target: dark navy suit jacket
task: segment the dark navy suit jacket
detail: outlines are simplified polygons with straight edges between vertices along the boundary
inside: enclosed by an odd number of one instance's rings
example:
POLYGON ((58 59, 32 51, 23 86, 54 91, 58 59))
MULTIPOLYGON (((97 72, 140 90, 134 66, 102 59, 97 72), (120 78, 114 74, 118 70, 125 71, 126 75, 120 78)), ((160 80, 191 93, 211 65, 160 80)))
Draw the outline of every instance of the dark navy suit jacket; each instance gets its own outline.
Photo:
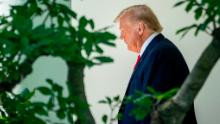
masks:
MULTIPOLYGON (((153 87, 156 91, 164 92, 168 90, 173 88, 180 87, 189 73, 189 70, 185 61, 182 55, 176 46, 162 35, 163 34, 159 34, 152 40, 145 50, 139 62, 134 70, 129 82, 128 87, 126 91, 125 96, 133 95, 135 91, 138 91, 147 92, 147 91, 146 87, 149 86, 153 87)), ((147 116, 144 120, 140 121, 137 121, 134 117, 130 115, 130 111, 132 110, 133 106, 133 104, 129 103, 130 104, 125 104, 123 99, 123 101, 119 111, 122 115, 123 116, 121 120, 119 120, 119 124, 150 124, 150 116, 147 116)), ((185 118, 183 123, 186 124, 196 124, 196 121, 194 112, 194 108, 192 105, 192 107, 185 118)))

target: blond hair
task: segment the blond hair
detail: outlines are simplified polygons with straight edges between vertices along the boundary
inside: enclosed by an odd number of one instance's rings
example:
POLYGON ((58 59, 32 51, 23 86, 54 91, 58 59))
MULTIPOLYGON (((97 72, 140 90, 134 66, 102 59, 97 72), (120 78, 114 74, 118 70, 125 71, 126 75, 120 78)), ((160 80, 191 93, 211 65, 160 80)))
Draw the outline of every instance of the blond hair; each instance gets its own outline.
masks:
POLYGON ((142 21, 152 30, 156 32, 161 32, 162 30, 162 28, 156 16, 150 8, 146 5, 135 5, 131 6, 121 11, 114 21, 118 21, 121 17, 126 15, 130 20, 131 21, 142 21))

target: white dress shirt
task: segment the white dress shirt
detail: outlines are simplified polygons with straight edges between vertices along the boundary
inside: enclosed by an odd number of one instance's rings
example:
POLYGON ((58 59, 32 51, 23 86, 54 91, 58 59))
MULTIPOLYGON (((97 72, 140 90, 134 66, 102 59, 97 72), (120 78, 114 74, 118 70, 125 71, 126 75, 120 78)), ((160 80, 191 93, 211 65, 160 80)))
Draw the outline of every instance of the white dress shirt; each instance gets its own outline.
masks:
POLYGON ((159 32, 155 32, 148 38, 147 38, 141 48, 140 53, 139 52, 140 58, 142 56, 145 50, 150 43, 156 36, 160 34, 159 32))

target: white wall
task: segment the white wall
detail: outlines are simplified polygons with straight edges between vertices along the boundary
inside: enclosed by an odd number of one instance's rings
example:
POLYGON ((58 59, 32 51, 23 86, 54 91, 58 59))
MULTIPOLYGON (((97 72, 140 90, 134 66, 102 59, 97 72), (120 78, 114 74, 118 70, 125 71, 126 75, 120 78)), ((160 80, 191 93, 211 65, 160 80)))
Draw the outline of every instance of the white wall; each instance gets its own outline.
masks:
MULTIPOLYGON (((158 17, 164 29, 163 34, 176 44, 183 54, 191 70, 202 51, 210 41, 212 38, 202 32, 199 36, 195 38, 192 33, 182 39, 178 36, 175 35, 175 31, 183 26, 191 24, 194 20, 192 14, 186 14, 183 7, 181 8, 172 8, 175 2, 176 1, 170 0, 107 0, 72 0, 72 8, 80 15, 85 15, 94 19, 97 29, 113 24, 114 19, 121 10, 131 5, 138 4, 147 4, 151 7, 158 17)), ((92 106, 91 107, 92 112, 96 119, 97 124, 101 124, 101 114, 109 112, 108 107, 98 104, 97 102, 107 96, 113 96, 118 95, 123 96, 136 59, 136 54, 127 51, 126 47, 121 40, 116 40, 117 48, 111 48, 105 47, 105 54, 114 57, 114 63, 100 66, 96 66, 90 69, 86 68, 85 80, 86 92, 89 102, 92 106)), ((218 62, 210 75, 205 85, 199 94, 195 102, 196 113, 198 121, 198 124, 218 124, 220 121, 220 107, 217 106, 220 104, 220 94, 219 90, 220 86, 218 82, 220 78, 218 75, 220 71, 220 66, 218 62)), ((66 79, 67 69, 65 64, 60 58, 42 57, 37 60, 34 65, 34 72, 24 80, 21 87, 27 87, 32 88, 41 84, 45 84, 44 80, 49 77, 63 84, 66 79)), ((118 34, 116 26, 110 30, 118 34)))

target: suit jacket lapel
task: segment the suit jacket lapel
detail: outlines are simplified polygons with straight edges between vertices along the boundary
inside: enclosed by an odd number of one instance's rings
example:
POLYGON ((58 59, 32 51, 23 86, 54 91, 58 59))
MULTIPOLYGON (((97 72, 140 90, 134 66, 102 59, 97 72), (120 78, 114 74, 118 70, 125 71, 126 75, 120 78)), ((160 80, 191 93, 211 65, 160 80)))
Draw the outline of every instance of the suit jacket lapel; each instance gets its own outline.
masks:
POLYGON ((140 60, 139 63, 138 62, 130 78, 129 83, 127 87, 127 89, 125 93, 125 97, 123 98, 122 103, 119 110, 120 113, 123 113, 125 105, 124 102, 125 99, 124 99, 127 95, 128 97, 128 92, 131 84, 132 78, 133 80, 134 74, 141 68, 139 68, 142 63, 142 62, 147 54, 151 51, 154 46, 163 38, 165 37, 161 34, 160 34, 154 38, 149 45, 149 47, 148 45, 143 54, 144 55, 142 55, 140 60))
POLYGON ((130 78, 130 79, 129 83, 131 81, 134 75, 140 68, 139 68, 147 54, 151 51, 154 46, 159 42, 161 38, 163 38, 165 37, 161 34, 160 34, 154 38, 150 43, 149 46, 148 45, 143 54, 144 55, 142 55, 140 60, 139 63, 138 62, 130 78))

